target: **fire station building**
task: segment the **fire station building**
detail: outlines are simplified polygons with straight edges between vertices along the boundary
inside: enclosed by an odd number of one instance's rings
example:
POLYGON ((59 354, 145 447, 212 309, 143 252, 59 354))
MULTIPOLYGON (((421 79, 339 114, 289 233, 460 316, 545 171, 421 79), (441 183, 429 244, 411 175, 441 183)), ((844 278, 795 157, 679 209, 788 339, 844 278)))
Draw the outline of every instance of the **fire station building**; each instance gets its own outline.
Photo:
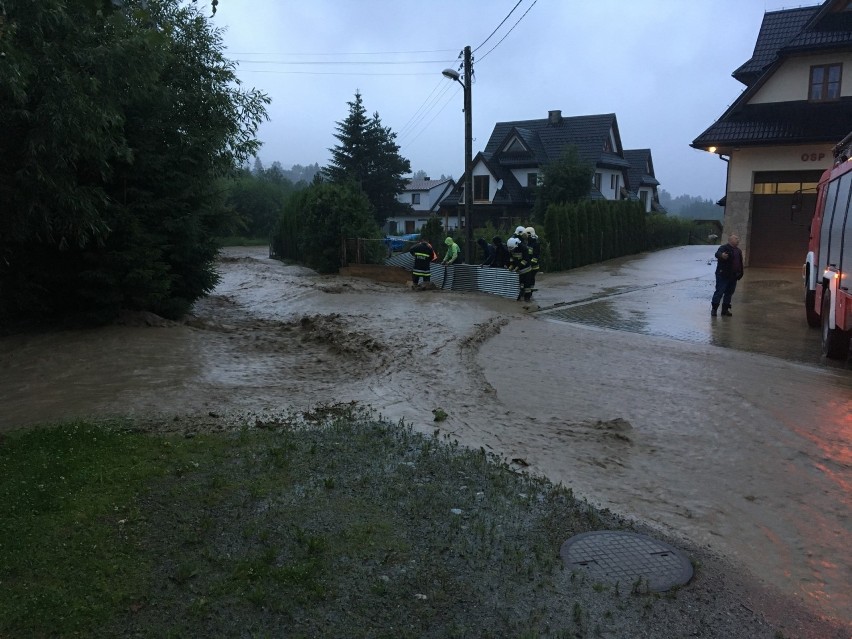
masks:
POLYGON ((764 16, 752 57, 732 73, 747 88, 717 121, 692 142, 691 146, 717 154, 728 163, 723 234, 723 241, 732 233, 739 234, 747 265, 753 266, 800 266, 807 251, 810 217, 815 205, 817 183, 822 172, 833 164, 832 149, 852 128, 852 0, 828 0, 816 6, 768 12, 764 16), (803 192, 802 215, 791 214, 796 191, 803 192))

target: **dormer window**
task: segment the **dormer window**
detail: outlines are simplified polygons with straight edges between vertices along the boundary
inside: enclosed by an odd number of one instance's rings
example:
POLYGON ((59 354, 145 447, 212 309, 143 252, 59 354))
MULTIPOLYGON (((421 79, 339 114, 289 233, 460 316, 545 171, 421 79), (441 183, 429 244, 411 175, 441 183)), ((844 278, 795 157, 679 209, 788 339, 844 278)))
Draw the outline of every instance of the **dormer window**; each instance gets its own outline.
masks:
POLYGON ((608 152, 612 150, 611 142, 609 137, 607 137, 604 142, 603 151, 608 152))
POLYGON ((840 99, 841 83, 842 65, 840 63, 835 64, 810 66, 809 101, 828 101, 840 99))
POLYGON ((473 181, 473 194, 474 202, 489 202, 490 180, 488 175, 481 175, 479 176, 474 176, 473 181))
POLYGON ((509 143, 505 149, 506 152, 525 152, 526 148, 522 144, 517 138, 513 138, 511 142, 509 143))

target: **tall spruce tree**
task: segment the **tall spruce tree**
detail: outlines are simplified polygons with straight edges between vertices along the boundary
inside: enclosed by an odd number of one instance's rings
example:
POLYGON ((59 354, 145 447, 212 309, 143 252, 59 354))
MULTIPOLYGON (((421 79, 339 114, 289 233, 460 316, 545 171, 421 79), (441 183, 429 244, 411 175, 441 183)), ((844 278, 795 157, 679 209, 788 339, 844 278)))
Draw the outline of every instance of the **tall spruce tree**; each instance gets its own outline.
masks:
POLYGON ((360 92, 356 92, 354 102, 348 102, 349 114, 345 120, 337 123, 335 138, 341 143, 329 150, 332 155, 330 164, 322 170, 324 177, 333 183, 340 184, 352 183, 366 195, 373 208, 373 213, 377 223, 382 226, 390 215, 407 208, 396 199, 398 194, 404 191, 407 181, 403 176, 411 172, 410 162, 399 154, 399 146, 395 143, 396 135, 389 127, 384 127, 377 111, 371 118, 367 117, 360 92))

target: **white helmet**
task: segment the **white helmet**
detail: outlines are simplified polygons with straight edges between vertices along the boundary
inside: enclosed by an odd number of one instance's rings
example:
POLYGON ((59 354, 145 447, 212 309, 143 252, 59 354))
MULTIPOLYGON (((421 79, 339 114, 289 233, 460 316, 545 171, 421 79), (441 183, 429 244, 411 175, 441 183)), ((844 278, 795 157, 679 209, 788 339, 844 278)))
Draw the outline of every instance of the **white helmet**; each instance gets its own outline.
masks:
POLYGON ((537 236, 534 228, 530 226, 525 229, 525 234, 533 238, 537 238, 537 236))
POLYGON ((515 230, 515 235, 517 235, 519 236, 525 233, 525 227, 521 226, 517 226, 515 230))
POLYGON ((507 240, 507 247, 510 249, 514 249, 520 244, 520 240, 518 238, 512 237, 507 240))

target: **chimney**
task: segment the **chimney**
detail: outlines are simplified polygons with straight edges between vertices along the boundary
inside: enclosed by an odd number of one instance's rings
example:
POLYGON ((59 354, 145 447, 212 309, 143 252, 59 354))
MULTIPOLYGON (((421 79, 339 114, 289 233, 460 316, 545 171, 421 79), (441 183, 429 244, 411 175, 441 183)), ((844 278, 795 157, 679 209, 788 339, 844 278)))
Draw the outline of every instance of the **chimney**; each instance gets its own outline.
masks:
POLYGON ((548 118, 549 124, 555 125, 561 123, 562 117, 561 110, 552 110, 548 112, 548 118))

